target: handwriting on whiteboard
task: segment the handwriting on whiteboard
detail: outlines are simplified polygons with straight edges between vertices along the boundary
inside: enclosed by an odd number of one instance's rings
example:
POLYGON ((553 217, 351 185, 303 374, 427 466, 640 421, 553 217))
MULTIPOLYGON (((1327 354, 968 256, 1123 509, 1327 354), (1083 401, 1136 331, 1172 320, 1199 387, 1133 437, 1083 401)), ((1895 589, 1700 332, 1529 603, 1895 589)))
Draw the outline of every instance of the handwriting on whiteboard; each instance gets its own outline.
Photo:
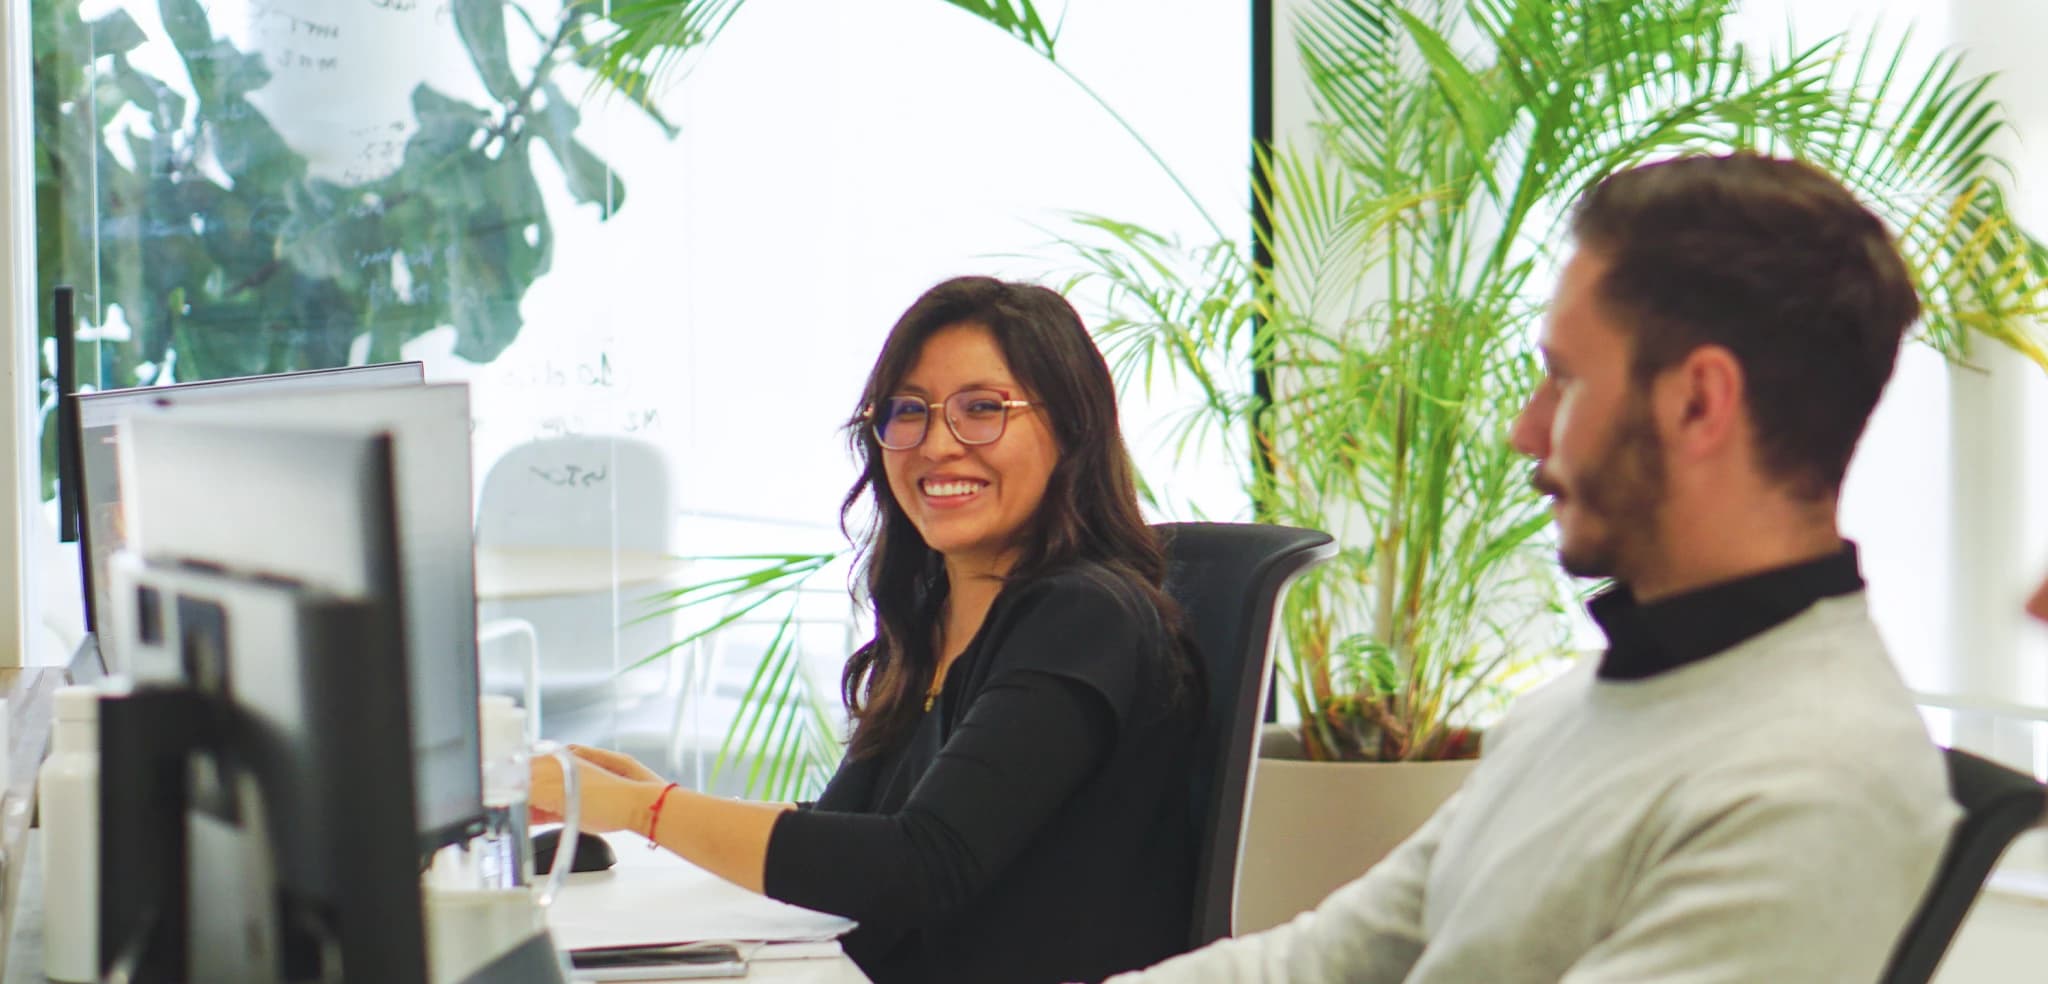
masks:
POLYGON ((587 488, 604 482, 608 476, 608 470, 603 466, 588 466, 573 464, 565 464, 554 467, 529 466, 531 473, 550 485, 568 488, 587 488))

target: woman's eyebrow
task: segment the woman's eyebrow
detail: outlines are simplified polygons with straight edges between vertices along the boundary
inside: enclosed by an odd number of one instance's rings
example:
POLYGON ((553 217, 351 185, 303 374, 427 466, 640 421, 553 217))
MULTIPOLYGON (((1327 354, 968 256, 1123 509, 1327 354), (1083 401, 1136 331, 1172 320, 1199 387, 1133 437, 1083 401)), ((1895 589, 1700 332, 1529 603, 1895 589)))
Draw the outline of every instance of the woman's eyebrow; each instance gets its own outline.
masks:
MULTIPOLYGON (((954 393, 977 390, 995 390, 1013 394, 1021 388, 1013 381, 1005 379, 976 379, 962 384, 950 392, 954 393)), ((917 384, 904 381, 889 391, 894 394, 909 394, 927 398, 931 395, 929 390, 917 384)))

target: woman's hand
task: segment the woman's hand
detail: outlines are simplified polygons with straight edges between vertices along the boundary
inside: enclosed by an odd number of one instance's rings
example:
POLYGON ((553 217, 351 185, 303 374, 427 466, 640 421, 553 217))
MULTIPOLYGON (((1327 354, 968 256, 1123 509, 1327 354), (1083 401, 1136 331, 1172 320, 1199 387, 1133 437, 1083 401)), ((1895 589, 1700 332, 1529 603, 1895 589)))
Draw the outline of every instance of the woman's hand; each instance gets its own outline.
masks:
MULTIPOLYGON (((581 830, 592 833, 623 830, 649 837, 662 846, 718 876, 756 893, 763 890, 767 845, 778 815, 793 805, 745 803, 702 795, 685 789, 672 789, 659 816, 660 831, 652 829, 657 816, 653 808, 669 785, 665 779, 631 757, 611 751, 572 745, 569 749, 580 787, 581 830)), ((533 822, 560 822, 564 804, 561 770, 553 755, 533 759, 529 791, 529 813, 533 822)))
POLYGON ((607 750, 572 744, 567 747, 573 756, 627 779, 642 782, 666 782, 659 775, 629 755, 607 750))
MULTIPOLYGON (((581 828, 584 832, 599 833, 623 829, 641 832, 639 818, 665 782, 655 773, 628 755, 580 746, 571 746, 580 787, 581 828)), ((553 757, 542 756, 532 759, 529 792, 530 821, 538 823, 561 822, 565 804, 561 769, 553 757)))

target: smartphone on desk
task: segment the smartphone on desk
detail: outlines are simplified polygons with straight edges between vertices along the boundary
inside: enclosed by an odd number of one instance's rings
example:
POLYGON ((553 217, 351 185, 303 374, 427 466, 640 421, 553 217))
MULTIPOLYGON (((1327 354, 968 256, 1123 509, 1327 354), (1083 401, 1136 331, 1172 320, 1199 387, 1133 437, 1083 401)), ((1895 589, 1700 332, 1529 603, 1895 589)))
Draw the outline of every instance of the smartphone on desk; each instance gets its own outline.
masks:
POLYGON ((727 943, 693 942, 571 949, 569 953, 573 978, 578 982, 647 981, 744 977, 747 972, 747 962, 737 946, 727 943))

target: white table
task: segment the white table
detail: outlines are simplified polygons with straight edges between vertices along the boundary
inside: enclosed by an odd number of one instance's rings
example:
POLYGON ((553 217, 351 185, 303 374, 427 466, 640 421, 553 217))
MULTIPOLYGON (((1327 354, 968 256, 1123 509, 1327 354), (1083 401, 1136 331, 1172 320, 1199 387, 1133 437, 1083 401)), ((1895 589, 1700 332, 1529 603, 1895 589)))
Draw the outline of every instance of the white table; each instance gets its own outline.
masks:
POLYGON ((852 925, 850 921, 776 902, 728 883, 665 850, 650 850, 639 836, 615 833, 606 836, 619 862, 609 871, 573 875, 546 915, 558 946, 571 947, 715 939, 788 939, 808 942, 768 943, 752 948, 746 980, 814 982, 818 984, 868 984, 868 979, 838 947, 834 937, 852 925))
MULTIPOLYGON (((22 851, 10 858, 9 875, 17 875, 19 899, 8 900, 13 911, 1 980, 6 984, 50 984, 42 973, 42 931, 40 831, 24 830, 19 842, 22 851)), ((753 952, 746 977, 723 980, 781 982, 785 984, 872 984, 866 976, 833 944, 762 945, 753 952)), ((633 868, 650 863, 665 864, 658 858, 633 858, 622 849, 630 845, 623 839, 617 844, 622 862, 633 868)), ((699 878, 712 877, 667 854, 669 861, 699 878)), ((585 886, 603 879, 605 875, 574 875, 585 886)), ((636 854, 656 854, 637 847, 636 854)), ((743 891, 728 885, 724 888, 736 893, 743 891)), ((565 893, 573 898, 575 889, 565 893)), ((24 823, 26 811, 20 811, 24 823)))

